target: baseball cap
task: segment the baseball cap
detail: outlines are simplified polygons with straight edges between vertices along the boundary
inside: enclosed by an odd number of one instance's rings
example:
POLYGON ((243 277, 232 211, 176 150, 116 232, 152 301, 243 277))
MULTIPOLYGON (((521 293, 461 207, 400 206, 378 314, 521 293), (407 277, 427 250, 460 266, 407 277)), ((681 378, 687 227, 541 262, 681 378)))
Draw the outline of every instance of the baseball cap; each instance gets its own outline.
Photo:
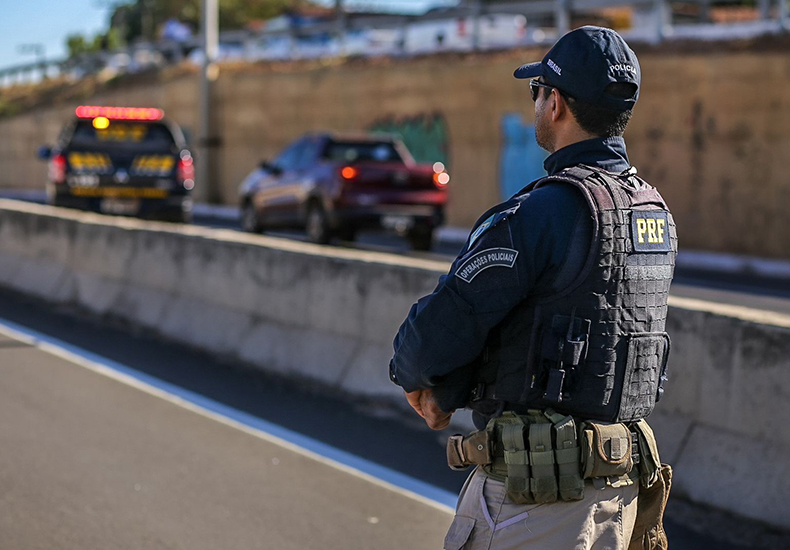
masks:
POLYGON ((514 71, 514 76, 520 79, 533 78, 541 76, 546 83, 556 87, 573 98, 607 108, 621 111, 631 109, 638 99, 641 71, 636 55, 617 32, 607 28, 591 26, 584 26, 569 32, 561 37, 541 61, 523 65, 514 71), (632 98, 624 98, 606 93, 607 85, 617 82, 635 84, 636 90, 632 98))

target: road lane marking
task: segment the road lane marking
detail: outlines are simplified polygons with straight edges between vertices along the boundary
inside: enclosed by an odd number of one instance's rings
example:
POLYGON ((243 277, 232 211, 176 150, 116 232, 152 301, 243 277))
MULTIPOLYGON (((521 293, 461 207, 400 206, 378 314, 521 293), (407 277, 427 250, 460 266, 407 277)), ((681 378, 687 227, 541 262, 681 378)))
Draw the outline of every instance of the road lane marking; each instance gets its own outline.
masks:
POLYGON ((457 498, 455 494, 326 444, 211 399, 53 337, 0 318, 0 333, 30 345, 42 351, 198 414, 269 442, 334 468, 423 503, 448 514, 453 514, 457 498))

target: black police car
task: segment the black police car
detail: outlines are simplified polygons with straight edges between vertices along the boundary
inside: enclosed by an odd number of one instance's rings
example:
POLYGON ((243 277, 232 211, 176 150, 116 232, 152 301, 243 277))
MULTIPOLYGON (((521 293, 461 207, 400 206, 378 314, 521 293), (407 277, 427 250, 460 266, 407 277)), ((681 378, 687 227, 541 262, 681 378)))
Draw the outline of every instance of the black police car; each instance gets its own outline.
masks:
POLYGON ((192 156, 187 147, 183 132, 177 125, 165 119, 161 109, 99 106, 80 106, 75 109, 75 118, 64 127, 55 146, 51 148, 46 146, 39 149, 39 157, 49 160, 49 173, 47 185, 48 202, 56 206, 70 207, 118 215, 124 215, 178 222, 190 222, 192 213, 190 193, 194 186, 194 169, 192 156))

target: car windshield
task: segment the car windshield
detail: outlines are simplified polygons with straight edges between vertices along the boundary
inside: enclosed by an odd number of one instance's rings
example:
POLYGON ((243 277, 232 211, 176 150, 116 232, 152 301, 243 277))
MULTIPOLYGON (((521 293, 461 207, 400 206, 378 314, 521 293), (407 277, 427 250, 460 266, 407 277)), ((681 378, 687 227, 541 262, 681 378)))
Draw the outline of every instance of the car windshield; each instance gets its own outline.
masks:
POLYGON ((130 147, 152 149, 168 149, 175 144, 174 137, 166 124, 136 121, 119 121, 111 120, 106 128, 100 129, 95 128, 91 120, 78 120, 71 141, 71 145, 94 147, 130 147))
POLYGON ((337 162, 358 162, 362 161, 383 162, 393 162, 404 163, 404 159, 392 142, 385 141, 377 142, 371 141, 369 142, 332 142, 328 145, 324 156, 326 159, 337 162))

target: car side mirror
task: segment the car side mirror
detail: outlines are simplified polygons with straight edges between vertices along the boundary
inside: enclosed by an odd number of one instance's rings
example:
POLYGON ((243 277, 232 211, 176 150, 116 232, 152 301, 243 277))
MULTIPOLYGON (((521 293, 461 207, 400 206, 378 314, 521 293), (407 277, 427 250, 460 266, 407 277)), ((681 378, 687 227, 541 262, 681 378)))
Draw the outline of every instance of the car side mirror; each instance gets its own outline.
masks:
POLYGON ((47 160, 51 158, 52 154, 52 148, 47 145, 43 145, 38 148, 37 153, 37 157, 42 160, 47 160))
POLYGON ((267 161, 264 160, 259 163, 259 167, 263 170, 268 172, 276 176, 282 174, 283 171, 281 167, 278 166, 267 161))

